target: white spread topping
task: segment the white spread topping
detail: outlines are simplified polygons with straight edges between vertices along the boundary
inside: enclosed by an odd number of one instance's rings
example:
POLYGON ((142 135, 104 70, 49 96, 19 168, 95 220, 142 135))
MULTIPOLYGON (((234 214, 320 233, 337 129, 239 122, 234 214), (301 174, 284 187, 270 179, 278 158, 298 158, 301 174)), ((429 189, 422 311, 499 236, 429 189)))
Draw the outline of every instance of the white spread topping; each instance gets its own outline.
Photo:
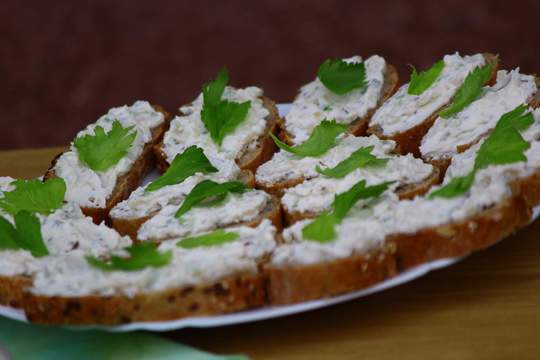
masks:
POLYGON ((15 189, 15 186, 11 184, 16 180, 16 179, 9 177, 0 177, 0 198, 3 197, 1 193, 3 192, 7 192, 11 191, 15 189))
POLYGON ((138 271, 115 271, 105 272, 90 266, 83 257, 78 254, 69 254, 61 258, 47 258, 43 263, 42 269, 36 274, 31 292, 38 294, 53 296, 81 296, 94 294, 107 296, 122 294, 132 296, 137 293, 146 293, 190 286, 210 285, 223 279, 246 274, 256 274, 258 270, 258 263, 264 259, 275 247, 275 229, 267 219, 256 228, 244 227, 231 228, 229 231, 237 232, 240 236, 236 241, 227 243, 219 246, 184 249, 177 246, 175 241, 170 241, 160 244, 159 251, 173 251, 173 258, 170 264, 164 267, 156 268, 149 267, 138 271))
MULTIPOLYGON (((294 144, 302 143, 307 139, 318 124, 325 119, 332 119, 343 124, 350 124, 355 120, 365 117, 370 110, 376 107, 382 92, 386 68, 386 63, 383 57, 373 55, 364 62, 366 69, 366 86, 342 95, 338 95, 328 90, 318 78, 302 87, 285 118, 286 131, 292 136, 294 144)), ((362 57, 354 56, 343 60, 350 63, 358 63, 362 61, 362 57)))
POLYGON ((264 134, 267 123, 266 118, 270 113, 264 106, 261 98, 263 94, 262 89, 255 87, 249 87, 242 89, 237 89, 230 87, 226 87, 222 98, 234 102, 251 101, 251 105, 245 120, 231 133, 226 135, 220 147, 214 142, 199 115, 203 105, 203 97, 201 93, 192 104, 180 108, 183 116, 177 116, 171 123, 170 129, 165 133, 163 144, 163 151, 170 164, 176 155, 183 152, 188 147, 194 145, 200 147, 213 165, 218 168, 224 177, 233 178, 239 170, 235 161, 245 147, 254 146, 260 136, 264 134))
POLYGON ((306 181, 294 187, 285 190, 282 203, 288 212, 304 212, 317 213, 325 211, 329 209, 333 201, 336 194, 344 193, 361 180, 365 180, 368 186, 379 184, 388 181, 397 181, 391 186, 394 189, 401 185, 407 185, 420 183, 431 175, 433 171, 433 167, 419 159, 415 159, 411 154, 404 156, 383 156, 389 159, 385 167, 370 167, 358 168, 342 178, 331 178, 323 176, 306 181))
POLYGON ((38 271, 39 267, 39 261, 33 257, 30 252, 23 250, 0 250, 0 276, 12 276, 29 275, 33 274, 38 271))
POLYGON ((457 153, 457 146, 470 144, 485 134, 493 128, 503 114, 526 102, 537 90, 534 76, 520 74, 518 69, 509 72, 498 71, 496 85, 484 87, 481 96, 462 111, 447 119, 438 117, 434 124, 423 138, 420 150, 424 158, 434 159, 447 158, 457 153))
POLYGON ((362 147, 374 146, 372 154, 379 157, 389 153, 395 149, 395 142, 388 140, 379 140, 376 136, 364 137, 356 137, 349 134, 344 134, 339 137, 335 146, 319 157, 299 157, 291 153, 282 150, 274 154, 273 158, 259 167, 256 173, 256 179, 258 183, 273 184, 289 180, 300 179, 309 179, 321 176, 316 171, 316 167, 320 166, 321 168, 334 167, 340 162, 347 158, 355 151, 362 147))
POLYGON ((95 127, 100 126, 108 133, 111 129, 114 121, 119 121, 123 127, 135 126, 137 135, 128 152, 117 164, 105 171, 95 171, 86 166, 79 158, 77 150, 73 144, 68 152, 64 153, 58 160, 54 168, 55 174, 65 180, 67 187, 66 200, 77 204, 82 207, 97 208, 105 208, 107 200, 116 186, 117 179, 129 171, 134 163, 140 156, 144 147, 152 138, 151 130, 161 124, 164 120, 163 114, 154 110, 148 102, 138 101, 131 106, 126 106, 110 109, 107 114, 98 119, 96 123, 90 125, 84 130, 78 133, 77 137, 94 134, 95 127))
POLYGON ((175 218, 175 213, 179 210, 179 205, 167 205, 152 218, 143 224, 138 232, 138 239, 143 241, 150 240, 155 241, 188 236, 243 222, 255 220, 269 204, 270 196, 263 191, 257 190, 253 190, 240 194, 230 194, 224 203, 219 205, 208 207, 195 207, 190 210, 179 218, 175 218))
POLYGON ((391 136, 397 133, 403 132, 420 124, 444 105, 448 103, 451 99, 468 74, 475 68, 484 64, 485 62, 483 55, 479 54, 461 57, 458 53, 451 55, 446 55, 444 58, 445 65, 443 70, 432 86, 419 95, 411 95, 407 94, 408 88, 408 84, 404 85, 376 111, 371 120, 370 125, 377 125, 381 127, 384 135, 391 136))

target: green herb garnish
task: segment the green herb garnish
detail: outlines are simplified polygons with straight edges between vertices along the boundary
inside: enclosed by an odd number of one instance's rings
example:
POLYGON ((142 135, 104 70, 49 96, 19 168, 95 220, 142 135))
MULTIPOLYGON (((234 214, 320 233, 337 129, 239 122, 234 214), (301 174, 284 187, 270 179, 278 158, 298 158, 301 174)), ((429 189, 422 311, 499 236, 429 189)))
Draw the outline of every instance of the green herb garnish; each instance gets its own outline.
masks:
POLYGON ((420 95, 432 85, 437 79, 443 70, 445 65, 444 60, 440 60, 433 65, 430 69, 417 73, 416 69, 412 66, 412 71, 407 91, 408 95, 420 95))
POLYGON ((326 88, 336 94, 341 95, 345 94, 355 89, 362 88, 367 85, 366 79, 366 70, 364 62, 346 62, 341 59, 332 60, 328 59, 318 68, 318 78, 323 83, 326 88))
POLYGON ((310 136, 306 141, 299 145, 292 147, 284 143, 271 133, 270 135, 278 147, 285 151, 289 152, 301 157, 316 157, 322 155, 335 145, 337 136, 346 131, 348 126, 342 124, 338 124, 335 120, 332 121, 324 120, 316 127, 314 129, 310 136))
POLYGON ((107 271, 133 271, 142 269, 148 267, 162 267, 169 264, 173 256, 172 251, 160 252, 157 249, 156 245, 153 243, 141 243, 125 248, 129 255, 128 257, 115 256, 115 255, 106 260, 102 260, 92 256, 87 256, 86 259, 89 264, 102 270, 107 271))
POLYGON ((202 149, 194 145, 189 147, 181 154, 177 154, 169 167, 165 173, 146 187, 145 191, 149 192, 154 191, 168 185, 172 185, 181 183, 187 178, 199 172, 205 174, 217 172, 218 170, 213 166, 205 155, 202 149))
POLYGON ((332 206, 332 211, 321 214, 311 223, 304 227, 302 231, 304 238, 314 241, 324 243, 334 240, 336 236, 335 226, 340 224, 352 207, 361 199, 375 198, 381 195, 394 182, 387 182, 372 186, 366 187, 366 180, 361 180, 346 192, 335 196, 332 206))
POLYGON ((439 116, 446 119, 461 111, 477 98, 481 94, 483 85, 490 79, 493 70, 493 66, 490 64, 476 68, 468 74, 463 83, 459 88, 456 93, 451 104, 439 113, 439 116))
POLYGON ((208 247, 220 245, 230 242, 235 241, 239 237, 238 233, 230 232, 226 232, 221 229, 199 236, 186 238, 178 242, 177 246, 187 249, 190 249, 200 247, 208 247))
POLYGON ((37 179, 27 180, 16 180, 13 182, 15 189, 11 191, 3 193, 4 197, 0 199, 0 208, 9 214, 14 215, 23 210, 34 213, 48 214, 61 207, 63 203, 66 190, 66 185, 63 179, 55 177, 43 182, 37 179))
POLYGON ((323 169, 318 166, 316 168, 317 172, 328 177, 337 178, 342 178, 351 172, 358 168, 369 167, 383 167, 390 159, 380 159, 370 153, 374 148, 374 146, 369 146, 367 147, 363 147, 352 153, 349 157, 342 161, 333 168, 329 168, 323 169))
POLYGON ((19 249, 28 250, 35 257, 42 257, 49 254, 48 250, 43 240, 41 230, 41 225, 37 216, 27 211, 23 210, 14 215, 14 219, 15 225, 13 225, 7 220, 4 217, 0 216, 0 249, 4 250, 8 249, 15 250, 19 249))
POLYGON ((237 126, 246 119, 251 103, 252 102, 248 101, 241 103, 231 102, 221 99, 229 79, 227 69, 223 68, 218 74, 217 78, 213 81, 208 83, 203 86, 203 107, 200 114, 202 120, 209 132, 211 137, 217 145, 221 145, 225 136, 234 131, 237 126))
POLYGON ((102 126, 96 126, 94 129, 94 135, 85 135, 74 140, 74 145, 78 152, 80 160, 93 170, 98 171, 105 171, 119 162, 127 153, 137 135, 137 131, 133 131, 134 125, 124 129, 119 121, 115 120, 110 131, 106 134, 102 126))
POLYGON ((474 166, 469 174, 452 179, 449 183, 429 194, 427 198, 432 199, 436 197, 449 198, 453 198, 468 192, 474 182, 475 175, 478 171, 492 165, 501 165, 514 163, 528 160, 524 153, 531 146, 528 142, 524 140, 519 131, 524 130, 534 122, 534 118, 531 112, 524 114, 526 109, 526 105, 521 105, 502 116, 491 133, 485 140, 480 147, 476 156, 474 166))
POLYGON ((244 193, 247 189, 245 184, 237 181, 233 181, 222 183, 217 183, 211 180, 204 180, 196 185, 185 198, 180 208, 175 215, 177 219, 194 207, 214 206, 222 202, 229 193, 244 193))

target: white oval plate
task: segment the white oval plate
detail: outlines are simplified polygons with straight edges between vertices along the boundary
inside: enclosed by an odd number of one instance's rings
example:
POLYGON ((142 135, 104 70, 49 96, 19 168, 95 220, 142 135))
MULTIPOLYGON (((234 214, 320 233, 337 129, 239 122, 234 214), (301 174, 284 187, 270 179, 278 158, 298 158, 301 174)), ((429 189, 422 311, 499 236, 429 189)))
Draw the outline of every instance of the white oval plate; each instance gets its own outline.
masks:
MULTIPOLYGON (((222 315, 184 318, 179 320, 148 322, 137 322, 116 326, 78 326, 69 328, 78 330, 91 329, 98 329, 115 332, 125 332, 138 330, 157 331, 167 331, 190 327, 196 327, 201 328, 222 326, 257 321, 299 313, 321 308, 359 298, 391 288, 411 281, 427 274, 428 272, 449 266, 461 260, 460 258, 438 260, 415 267, 392 278, 365 289, 330 298, 310 301, 291 305, 268 307, 222 315)), ((27 322, 23 311, 5 306, 0 306, 0 315, 15 320, 27 322)), ((278 108, 282 116, 289 110, 290 104, 279 104, 278 108)), ((540 206, 534 210, 533 220, 537 218, 540 213, 540 206)), ((153 174, 145 181, 150 181, 158 174, 153 174)))

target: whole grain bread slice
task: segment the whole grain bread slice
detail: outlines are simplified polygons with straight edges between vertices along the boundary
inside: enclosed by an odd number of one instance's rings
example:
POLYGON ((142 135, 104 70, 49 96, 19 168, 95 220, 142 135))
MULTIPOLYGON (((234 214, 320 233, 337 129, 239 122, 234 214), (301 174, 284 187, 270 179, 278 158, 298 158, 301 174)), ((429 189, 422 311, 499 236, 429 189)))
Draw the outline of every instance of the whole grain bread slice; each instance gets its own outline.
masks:
MULTIPOLYGON (((421 157, 427 162, 440 169, 441 182, 452 160, 452 157, 436 158, 425 156, 421 157)), ((536 109, 540 107, 540 78, 535 76, 536 85, 538 89, 531 99, 526 103, 531 107, 536 109)), ((490 134, 491 130, 489 130, 477 138, 473 141, 467 144, 459 144, 456 148, 458 154, 463 152, 467 150, 479 142, 484 138, 490 134)))
MULTIPOLYGON (((439 183, 440 176, 439 171, 435 166, 431 175, 420 183, 410 184, 404 184, 397 187, 395 191, 400 199, 413 199, 414 197, 423 195, 428 192, 431 187, 439 183)), ((320 214, 317 212, 308 212, 288 211, 284 205, 283 208, 283 213, 285 224, 289 226, 300 220, 314 218, 320 214)))
POLYGON ((272 264, 265 266, 265 272, 268 278, 268 293, 269 303, 273 305, 289 304, 330 297, 349 292, 361 290, 396 275, 397 271, 395 255, 395 249, 391 243, 379 251, 368 253, 316 264, 302 265, 277 266, 272 264))
POLYGON ((61 325, 91 325, 96 324, 113 325, 144 321, 160 321, 180 319, 186 317, 221 314, 234 312, 264 305, 266 301, 266 278, 262 275, 240 275, 227 278, 213 284, 192 286, 166 290, 158 292, 138 293, 131 297, 125 295, 69 297, 36 295, 29 292, 24 295, 23 308, 29 321, 36 323, 61 325))
MULTIPOLYGON (((397 142, 396 152, 402 154, 412 153, 415 157, 420 157, 420 151, 419 149, 421 141, 424 136, 431 127, 437 118, 439 112, 450 104, 446 104, 438 109, 421 123, 403 132, 395 134, 391 136, 384 135, 382 127, 378 125, 372 125, 367 130, 367 134, 373 134, 382 139, 389 139, 397 142)), ((485 84, 493 84, 496 80, 496 76, 499 63, 498 55, 488 53, 484 53, 483 55, 487 63, 493 65, 491 78, 485 84)))
MULTIPOLYGON (((279 232, 283 228, 282 209, 279 198, 275 196, 271 196, 271 199, 267 206, 259 215, 256 219, 250 221, 237 223, 232 223, 223 227, 225 228, 235 226, 243 225, 251 227, 256 227, 265 219, 269 219, 279 232)), ((135 242, 140 242, 137 238, 138 231, 144 222, 145 222, 152 218, 157 212, 157 211, 148 216, 140 218, 131 219, 115 218, 111 218, 112 227, 120 234, 129 236, 135 242)))
POLYGON ((417 265, 442 258, 462 257, 479 250, 489 247, 529 223, 532 215, 531 209, 521 192, 517 191, 515 195, 475 215, 461 221, 424 229, 412 234, 393 234, 387 240, 395 244, 398 268, 402 271, 417 265))
MULTIPOLYGON (((165 132, 168 128, 171 118, 170 114, 161 107, 156 105, 152 105, 155 110, 163 114, 164 122, 151 130, 152 140, 145 145, 141 154, 131 167, 131 169, 123 175, 118 178, 112 194, 108 197, 105 208, 96 208, 82 207, 81 209, 84 214, 91 217, 96 224, 98 224, 107 219, 108 214, 115 205, 129 196, 140 184, 144 177, 155 165, 155 159, 153 151, 153 147, 160 142, 165 132)), ((56 176, 54 168, 58 159, 63 153, 54 158, 49 168, 44 176, 44 181, 56 176)))
MULTIPOLYGON (((235 159, 238 166, 241 170, 247 170, 254 173, 259 165, 269 160, 277 149, 275 144, 269 134, 277 134, 281 120, 279 113, 274 101, 269 98, 262 96, 263 105, 269 112, 266 118, 266 127, 264 131, 255 142, 254 151, 252 144, 246 144, 235 159)), ((161 141, 153 147, 157 162, 157 166, 162 173, 169 167, 169 163, 163 149, 163 141, 161 141)))
MULTIPOLYGON (((384 83, 381 90, 381 94, 376 106, 368 111, 363 117, 356 119, 349 124, 347 131, 356 136, 365 136, 369 121, 376 110, 389 98, 395 93, 399 85, 399 76, 395 67, 391 64, 386 64, 386 71, 384 77, 384 83)), ((290 145, 293 145, 293 138, 291 134, 286 131, 285 126, 286 118, 284 118, 280 126, 279 136, 282 141, 290 145)))

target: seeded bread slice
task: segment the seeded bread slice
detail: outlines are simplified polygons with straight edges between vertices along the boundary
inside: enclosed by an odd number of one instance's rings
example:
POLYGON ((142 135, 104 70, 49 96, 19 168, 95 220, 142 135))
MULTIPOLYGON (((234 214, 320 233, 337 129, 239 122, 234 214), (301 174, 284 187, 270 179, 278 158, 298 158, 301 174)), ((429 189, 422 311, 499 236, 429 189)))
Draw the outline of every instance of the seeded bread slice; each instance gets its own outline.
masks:
MULTIPOLYGON (((411 199, 417 196, 420 196, 428 192, 432 186, 438 184, 440 179, 439 170, 434 167, 431 175, 420 183, 412 184, 404 184, 399 186, 395 191, 400 199, 411 199)), ((314 218, 320 213, 316 212, 306 212, 288 211, 284 205, 283 208, 283 213, 285 224, 289 226, 300 220, 314 218)))
MULTIPOLYGON (((251 227, 256 227, 265 219, 269 219, 280 232, 282 228, 282 210, 279 198, 272 196, 268 205, 257 218, 251 221, 240 223, 231 223, 224 227, 236 226, 243 225, 251 227)), ((158 211, 146 217, 134 219, 111 218, 111 222, 113 228, 122 235, 130 236, 134 242, 138 242, 137 235, 138 231, 142 224, 152 218, 158 211)))
MULTIPOLYGON (((262 96, 263 106, 269 111, 269 115, 266 118, 266 128, 262 135, 257 139, 254 150, 250 148, 250 144, 246 144, 236 159, 236 163, 241 170, 248 170, 254 173, 258 167, 260 165, 270 159, 277 148, 270 136, 269 133, 277 134, 281 119, 277 108, 274 101, 269 98, 262 96)), ((169 164, 167 158, 162 149, 163 147, 163 142, 161 141, 153 147, 153 149, 156 156, 158 168, 163 172, 169 167, 169 164)))
MULTIPOLYGON (((116 230, 122 235, 130 236, 132 240, 137 241, 137 233, 142 224, 149 220, 158 213, 161 207, 159 207, 144 216, 140 217, 133 217, 129 218, 125 217, 116 217, 111 213, 109 217, 109 221, 112 227, 116 230)), ((249 187, 253 187, 255 182, 253 174, 251 171, 243 170, 240 174, 238 180, 244 183, 249 187)))
MULTIPOLYGON (((141 154, 127 173, 119 177, 112 194, 108 197, 105 208, 94 208, 82 207, 81 209, 84 214, 93 218, 94 221, 97 225, 106 219, 111 209, 119 202, 127 198, 140 184, 146 174, 154 167, 155 161, 154 155, 152 150, 155 145, 160 142, 169 125, 171 117, 169 113, 159 106, 153 104, 153 108, 164 115, 164 122, 158 126, 152 129, 152 140, 145 145, 141 154)), ((44 181, 56 176, 54 168, 58 159, 62 154, 61 153, 52 161, 51 165, 44 176, 44 181)))
POLYGON ((220 314, 234 312, 264 305, 266 298, 265 277, 261 275, 238 275, 213 284, 187 287, 143 294, 139 293, 131 297, 122 295, 104 296, 64 297, 54 297, 35 295, 27 292, 24 301, 24 310, 29 321, 44 324, 66 324, 76 325, 105 324, 112 325, 143 321, 159 321, 179 319, 185 317, 220 314))
MULTIPOLYGON (((379 107, 389 98, 395 93, 399 85, 399 76, 395 67, 391 64, 387 64, 384 78, 384 82, 379 100, 376 106, 368 111, 366 115, 361 118, 355 119, 348 127, 349 132, 356 136, 364 136, 368 127, 369 120, 378 107, 379 107)), ((279 136, 281 140, 290 145, 293 145, 293 137, 285 129, 284 123, 287 119, 283 119, 279 136)))
POLYGON ((389 237, 388 241, 394 243, 396 247, 397 262, 399 270, 404 270, 420 264, 442 258, 466 256, 472 252, 489 247, 529 223, 531 218, 532 210, 519 190, 515 195, 475 215, 464 220, 435 227, 424 229, 413 234, 396 234, 389 237))
MULTIPOLYGON (((430 163, 434 166, 439 168, 442 180, 452 160, 452 157, 444 158, 438 158, 436 159, 428 157, 422 157, 425 161, 430 163)), ((540 78, 535 76, 536 85, 538 89, 532 98, 528 102, 529 106, 536 109, 540 107, 540 78)), ((463 152, 467 150, 476 144, 490 134, 491 130, 483 134, 479 137, 473 141, 467 144, 462 144, 456 147, 458 154, 463 152)))
MULTIPOLYGON (((367 130, 367 134, 373 134, 382 139, 390 139, 397 142, 396 152, 403 154, 411 153, 418 157, 420 156, 419 147, 422 139, 437 118, 439 112, 450 104, 446 104, 432 114, 421 123, 403 132, 390 136, 385 136, 381 126, 375 125, 370 126, 367 130)), ((493 84, 496 79, 496 75, 499 63, 498 55, 488 53, 484 53, 483 55, 487 63, 493 65, 492 74, 490 80, 485 84, 493 84)))
POLYGON ((354 256, 323 263, 304 265, 279 266, 271 265, 264 268, 268 278, 268 296, 270 304, 277 305, 295 303, 329 297, 366 288, 394 276, 397 272, 394 246, 387 246, 382 250, 378 252, 354 256))

